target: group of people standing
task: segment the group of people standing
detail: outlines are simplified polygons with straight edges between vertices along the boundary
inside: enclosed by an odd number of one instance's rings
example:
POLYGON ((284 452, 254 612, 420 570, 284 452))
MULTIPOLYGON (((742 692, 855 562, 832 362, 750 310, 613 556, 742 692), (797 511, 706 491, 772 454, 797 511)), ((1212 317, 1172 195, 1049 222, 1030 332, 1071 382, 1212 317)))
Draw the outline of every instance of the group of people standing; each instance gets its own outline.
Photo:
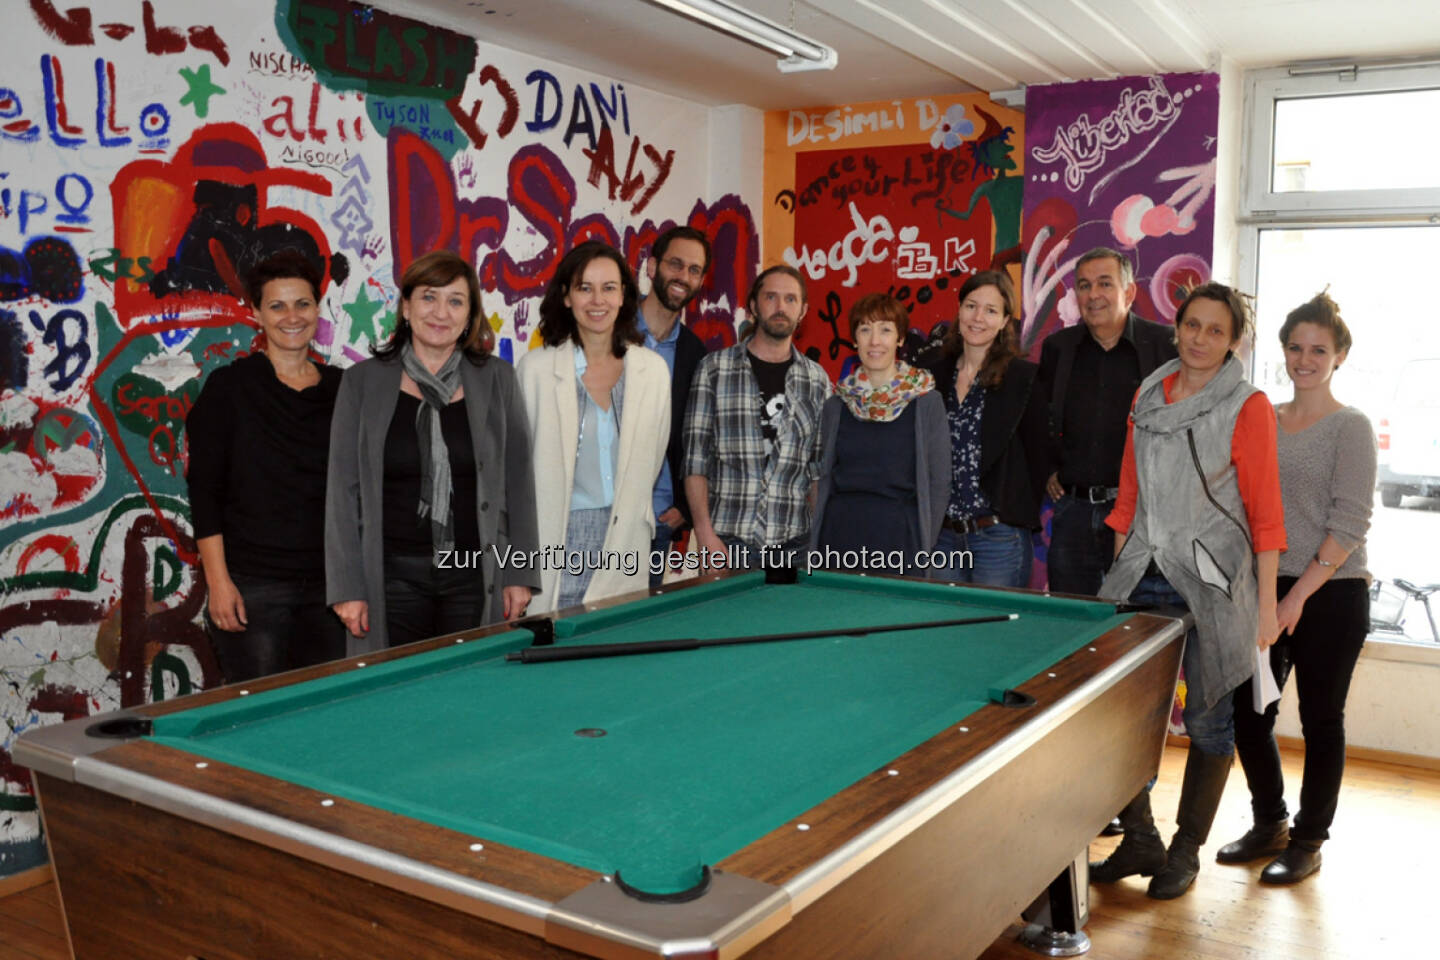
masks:
POLYGON ((1338 306, 1324 292, 1292 311, 1279 331, 1294 398, 1276 408, 1247 380, 1236 351, 1254 329, 1249 303, 1239 292, 1213 281, 1194 288, 1179 307, 1171 345, 1156 327, 1132 316, 1117 322, 1135 298, 1129 262, 1110 251, 1081 258, 1076 284, 1084 325, 1053 335, 1042 350, 1042 363, 1071 381, 1068 397, 1055 379, 1047 381, 1066 432, 1081 424, 1074 400, 1088 395, 1091 416, 1111 416, 1092 437, 1060 442, 1066 458, 1048 483, 1057 496, 1050 558, 1052 589, 1072 572, 1077 593, 1100 577, 1099 597, 1187 609, 1195 620, 1182 657, 1186 689, 1182 716, 1190 741, 1173 838, 1167 848, 1153 823, 1147 784, 1118 816, 1125 837, 1112 856, 1091 866, 1091 879, 1110 883, 1132 875, 1152 876, 1147 893, 1158 900, 1179 897, 1192 885, 1236 752, 1253 796, 1254 828, 1216 853, 1220 863, 1268 860, 1259 879, 1276 885, 1300 881, 1320 867, 1320 850, 1335 816, 1344 761, 1344 703, 1368 625, 1368 576, 1363 552, 1376 475, 1376 439, 1364 414, 1335 400, 1330 383, 1353 343, 1338 306), (1254 694, 1266 670, 1281 688, 1294 666, 1306 749, 1300 807, 1291 830, 1273 727, 1279 704, 1254 694), (1094 473, 1093 442, 1122 448, 1116 473, 1094 473))
POLYGON ((1017 296, 1004 271, 979 271, 959 288, 955 317, 938 348, 914 366, 899 355, 910 325, 905 305, 883 293, 861 296, 848 315, 857 363, 837 385, 792 342, 807 309, 805 276, 787 265, 765 269, 750 288, 741 342, 710 354, 679 319, 709 271, 710 243, 700 230, 677 226, 654 239, 647 262, 648 297, 620 252, 596 240, 575 246, 561 260, 539 306, 538 344, 513 367, 495 357, 474 268, 451 252, 428 253, 404 269, 394 334, 342 375, 312 358, 321 280, 317 266, 295 252, 270 257, 248 279, 264 348, 212 374, 188 418, 190 493, 216 653, 227 682, 643 589, 664 575, 648 565, 548 563, 549 547, 580 556, 651 556, 692 528, 697 548, 739 566, 760 562, 762 548, 964 557, 920 572, 906 559, 889 571, 1015 587, 1028 585, 1044 496, 1055 501, 1048 564, 1052 590, 1187 607, 1197 624, 1184 652, 1190 749, 1174 841, 1161 843, 1144 790, 1121 811, 1122 846, 1091 873, 1100 882, 1152 874, 1151 896, 1177 896, 1190 886, 1237 745, 1254 797, 1255 828, 1219 853, 1226 863, 1275 856, 1263 879, 1286 883, 1312 873, 1335 810, 1344 753, 1343 704, 1368 619, 1364 546, 1375 467, 1374 440, 1365 416, 1333 399, 1329 380, 1352 344, 1338 308, 1324 293, 1292 313, 1280 334, 1296 396, 1277 410, 1246 381, 1235 351, 1251 327, 1245 298, 1217 282, 1200 285, 1182 304, 1173 330, 1135 316, 1133 268, 1121 252, 1099 247, 1076 261, 1074 291, 1081 322, 1048 337, 1037 366, 1021 356, 1017 296), (1273 731, 1275 711, 1250 708, 1257 649, 1266 650, 1277 682, 1296 670, 1308 749, 1299 815, 1290 831, 1273 731))

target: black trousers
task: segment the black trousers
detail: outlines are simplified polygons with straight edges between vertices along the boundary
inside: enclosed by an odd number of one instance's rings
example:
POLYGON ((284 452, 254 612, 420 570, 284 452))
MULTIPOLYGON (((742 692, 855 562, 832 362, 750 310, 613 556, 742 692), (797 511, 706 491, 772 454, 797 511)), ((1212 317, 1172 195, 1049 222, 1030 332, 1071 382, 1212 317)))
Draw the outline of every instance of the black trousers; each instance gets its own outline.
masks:
MULTIPOLYGON (((481 626, 485 599, 485 586, 478 565, 455 569, 443 569, 436 566, 431 556, 397 555, 386 555, 384 563, 387 632, 389 646, 396 646, 481 626)), ((456 555, 470 555, 470 551, 455 550, 456 555)))
POLYGON ((1091 503, 1066 494, 1055 501, 1051 521, 1051 538, 1046 557, 1049 589, 1058 592, 1093 596, 1097 594, 1114 557, 1115 533, 1103 522, 1114 507, 1114 501, 1091 503))
MULTIPOLYGON (((1330 580, 1308 599, 1294 633, 1282 636, 1270 650, 1270 666, 1282 690, 1292 668, 1295 672, 1305 752, 1299 810, 1290 833, 1294 843, 1315 850, 1327 839, 1336 812, 1345 759, 1344 707, 1356 663, 1369 629, 1369 593, 1364 579, 1330 580)), ((1277 823, 1287 818, 1280 758, 1273 731, 1278 702, 1259 715, 1252 708, 1251 681, 1247 681, 1235 694, 1235 730, 1237 751, 1251 791, 1252 809, 1256 823, 1277 823)), ((1279 577, 1276 591, 1282 599, 1295 583, 1294 577, 1279 577)))
POLYGON ((207 631, 226 683, 236 683, 279 672, 326 662, 346 656, 345 626, 325 603, 325 586, 323 578, 271 578, 232 573, 231 578, 240 593, 246 611, 247 627, 240 631, 221 630, 205 615, 207 631))

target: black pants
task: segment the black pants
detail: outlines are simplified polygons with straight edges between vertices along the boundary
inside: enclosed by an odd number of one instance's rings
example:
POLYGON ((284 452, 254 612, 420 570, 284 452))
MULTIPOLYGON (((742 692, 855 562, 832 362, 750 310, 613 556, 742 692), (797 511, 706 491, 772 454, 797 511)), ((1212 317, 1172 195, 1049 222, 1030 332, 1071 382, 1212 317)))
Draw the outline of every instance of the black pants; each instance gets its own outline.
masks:
POLYGON ((1097 595, 1114 555, 1115 533, 1103 522, 1114 507, 1114 501, 1093 503, 1065 494, 1054 502, 1051 524, 1051 538, 1047 553, 1048 582, 1050 591, 1092 596, 1097 595))
MULTIPOLYGON (((1327 838, 1336 812, 1345 759, 1344 709, 1353 672, 1369 626, 1369 594, 1364 579, 1330 580, 1308 599, 1294 633, 1282 636, 1270 650, 1270 664, 1278 684, 1283 688, 1292 666, 1295 672, 1305 752, 1299 810, 1290 834, 1297 845, 1316 850, 1327 838)), ((1259 715, 1252 708, 1251 682, 1247 681, 1235 694, 1235 728, 1237 751, 1249 784, 1253 812, 1256 823, 1277 823, 1287 816, 1280 759, 1273 731, 1278 702, 1259 715)), ((1295 583, 1295 577, 1280 577, 1276 584, 1281 599, 1295 583)))
MULTIPOLYGON (((435 566, 431 556, 386 555, 384 562, 387 642, 392 647, 480 626, 482 621, 485 598, 485 589, 481 571, 475 567, 460 569, 442 569, 435 566)), ((470 551, 456 549, 455 555, 471 555, 470 551)))
POLYGON ((205 620, 208 634, 226 683, 236 683, 287 670, 318 664, 343 657, 346 651, 345 627, 325 603, 324 579, 271 578, 232 573, 231 578, 241 595, 248 625, 242 631, 225 631, 215 626, 206 612, 205 620))

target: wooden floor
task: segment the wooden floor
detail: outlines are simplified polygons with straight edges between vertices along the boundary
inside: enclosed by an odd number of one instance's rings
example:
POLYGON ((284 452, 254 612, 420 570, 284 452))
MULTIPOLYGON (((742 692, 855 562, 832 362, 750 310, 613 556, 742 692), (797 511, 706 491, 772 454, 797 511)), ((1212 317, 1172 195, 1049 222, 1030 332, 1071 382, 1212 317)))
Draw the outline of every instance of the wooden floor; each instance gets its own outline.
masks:
MULTIPOLYGON (((1369 761, 1350 760, 1333 840, 1325 847, 1321 872, 1293 888, 1261 886, 1256 879, 1262 865, 1228 866, 1213 863, 1213 850, 1243 833, 1249 826, 1248 800, 1238 765, 1234 770, 1209 842, 1202 852, 1202 871, 1193 889, 1182 898, 1169 902, 1149 901, 1139 878, 1092 888, 1089 960, 1367 960, 1435 956, 1436 939, 1428 922, 1436 908, 1437 882, 1432 870, 1440 852, 1440 772, 1369 761)), ((48 883, 0 899, 0 960, 68 960, 54 884, 48 883)), ((1153 797, 1157 820, 1167 841, 1171 833, 1184 759, 1183 748, 1168 747, 1153 797)), ((1037 956, 1014 942, 1018 924, 984 953, 982 960, 1033 960, 1037 956)), ((1291 802, 1298 790, 1300 755, 1283 753, 1291 802)), ((1101 857, 1118 841, 1097 839, 1091 853, 1101 857)))

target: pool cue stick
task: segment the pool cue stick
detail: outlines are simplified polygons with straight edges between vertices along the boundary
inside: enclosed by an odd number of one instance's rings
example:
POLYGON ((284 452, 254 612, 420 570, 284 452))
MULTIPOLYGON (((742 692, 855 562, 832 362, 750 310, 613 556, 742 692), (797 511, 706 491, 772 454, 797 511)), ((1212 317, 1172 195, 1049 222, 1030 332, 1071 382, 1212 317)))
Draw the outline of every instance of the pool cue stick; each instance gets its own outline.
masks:
POLYGON ((505 654, 507 661, 533 663, 600 658, 693 650, 707 647, 778 642, 836 636, 862 636, 874 633, 896 632, 954 626, 963 626, 1006 621, 1018 619, 1018 613, 902 624, 890 624, 841 629, 830 629, 708 639, 686 638, 587 645, 530 647, 505 654))

